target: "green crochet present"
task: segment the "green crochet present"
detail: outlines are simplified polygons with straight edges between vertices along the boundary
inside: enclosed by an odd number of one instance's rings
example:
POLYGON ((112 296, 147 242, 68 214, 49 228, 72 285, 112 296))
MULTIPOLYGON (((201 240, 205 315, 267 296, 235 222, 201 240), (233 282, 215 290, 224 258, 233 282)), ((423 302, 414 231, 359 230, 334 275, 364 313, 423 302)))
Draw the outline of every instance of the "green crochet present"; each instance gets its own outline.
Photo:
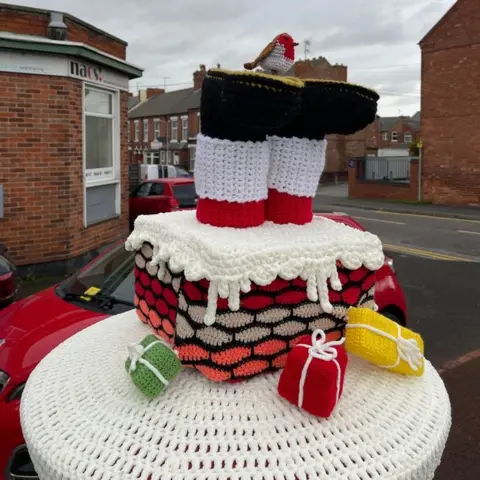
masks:
POLYGON ((150 398, 154 398, 163 392, 170 382, 180 371, 182 367, 181 363, 177 355, 167 343, 154 335, 151 334, 146 337, 139 344, 129 345, 128 350, 129 356, 126 361, 125 366, 134 383, 144 395, 150 398))

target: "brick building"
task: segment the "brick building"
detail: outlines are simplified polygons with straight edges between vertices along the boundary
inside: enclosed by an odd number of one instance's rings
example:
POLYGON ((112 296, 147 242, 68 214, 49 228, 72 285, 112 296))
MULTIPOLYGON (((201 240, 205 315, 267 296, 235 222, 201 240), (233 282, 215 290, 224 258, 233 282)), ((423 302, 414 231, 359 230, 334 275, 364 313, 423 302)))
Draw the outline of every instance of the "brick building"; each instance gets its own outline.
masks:
POLYGON ((199 69, 193 73, 193 86, 189 88, 167 92, 162 89, 148 89, 139 95, 144 96, 147 100, 137 102, 129 111, 129 151, 131 163, 170 164, 180 166, 187 170, 194 171, 194 165, 196 142, 196 136, 200 129, 200 110, 201 88, 206 72, 206 67, 202 64, 199 69))
POLYGON ((76 260, 126 234, 128 230, 127 107, 129 79, 140 77, 142 70, 125 61, 127 43, 67 14, 13 5, 0 4, 0 204, 0 240, 8 246, 17 265, 58 265, 62 269, 69 260, 74 265, 76 260))
POLYGON ((390 117, 383 117, 379 118, 378 127, 378 156, 408 156, 412 145, 420 141, 420 112, 417 113, 411 117, 406 116, 390 117))
POLYGON ((478 0, 458 0, 420 42, 422 57, 422 67, 421 128, 424 147, 422 172, 423 198, 434 203, 480 205, 480 10, 478 0))

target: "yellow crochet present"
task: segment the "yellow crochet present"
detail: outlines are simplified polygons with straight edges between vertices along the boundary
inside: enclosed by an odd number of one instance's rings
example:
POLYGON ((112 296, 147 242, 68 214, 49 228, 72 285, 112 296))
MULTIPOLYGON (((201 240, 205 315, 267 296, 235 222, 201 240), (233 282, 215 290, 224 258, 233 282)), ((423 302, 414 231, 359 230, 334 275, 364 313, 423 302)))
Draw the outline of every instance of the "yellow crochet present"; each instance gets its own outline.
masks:
POLYGON ((424 342, 420 335, 367 308, 349 308, 347 316, 347 323, 345 337, 345 347, 348 352, 389 370, 407 375, 422 376, 424 371, 424 342))

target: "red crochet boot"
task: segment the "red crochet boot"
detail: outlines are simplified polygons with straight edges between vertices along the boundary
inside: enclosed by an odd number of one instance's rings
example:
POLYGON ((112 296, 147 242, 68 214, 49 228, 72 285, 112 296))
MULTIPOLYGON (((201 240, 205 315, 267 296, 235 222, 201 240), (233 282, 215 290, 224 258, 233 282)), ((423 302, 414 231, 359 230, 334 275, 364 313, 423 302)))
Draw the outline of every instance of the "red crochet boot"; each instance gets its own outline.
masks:
POLYGON ((311 222, 313 218, 313 198, 316 193, 319 181, 325 164, 326 140, 312 140, 305 138, 272 136, 268 138, 270 149, 270 166, 268 176, 268 197, 265 207, 265 219, 278 224, 284 224, 291 223, 301 225, 311 222))

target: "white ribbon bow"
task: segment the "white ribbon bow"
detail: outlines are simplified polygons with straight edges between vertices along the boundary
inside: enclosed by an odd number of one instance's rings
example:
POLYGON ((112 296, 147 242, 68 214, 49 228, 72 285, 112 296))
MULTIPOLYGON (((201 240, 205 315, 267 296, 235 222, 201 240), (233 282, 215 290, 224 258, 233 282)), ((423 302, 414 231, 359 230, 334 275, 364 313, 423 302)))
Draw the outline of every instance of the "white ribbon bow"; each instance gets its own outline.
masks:
POLYGON ((417 340, 413 338, 409 339, 402 337, 401 332, 401 328, 399 324, 396 324, 398 332, 398 338, 388 333, 367 324, 347 324, 346 328, 364 328, 393 341, 396 343, 398 356, 396 362, 392 365, 381 366, 381 367, 390 369, 395 368, 399 364, 401 360, 407 362, 411 369, 416 372, 422 365, 424 357, 418 344, 417 340))
POLYGON ((407 339, 401 336, 399 332, 399 337, 397 340, 397 350, 399 358, 394 366, 397 366, 400 361, 400 359, 403 360, 409 364, 413 371, 417 371, 422 365, 423 356, 417 342, 415 338, 407 339))
POLYGON ((130 361, 129 373, 134 372, 136 369, 138 363, 142 364, 152 372, 158 379, 161 382, 166 386, 170 383, 160 372, 160 371, 149 362, 143 358, 142 358, 145 353, 155 345, 160 344, 166 345, 164 341, 158 340, 154 341, 145 347, 140 344, 131 344, 127 346, 127 351, 128 357, 130 361))
POLYGON ((341 369, 336 359, 338 355, 338 350, 333 347, 342 345, 345 341, 344 337, 339 340, 335 340, 326 342, 326 335, 324 331, 319 328, 312 333, 312 345, 304 344, 297 344, 297 346, 308 348, 308 357, 302 370, 299 386, 298 405, 301 409, 304 399, 304 389, 309 366, 313 358, 326 361, 333 361, 337 368, 336 395, 336 402, 338 402, 340 390, 341 374, 341 369))

